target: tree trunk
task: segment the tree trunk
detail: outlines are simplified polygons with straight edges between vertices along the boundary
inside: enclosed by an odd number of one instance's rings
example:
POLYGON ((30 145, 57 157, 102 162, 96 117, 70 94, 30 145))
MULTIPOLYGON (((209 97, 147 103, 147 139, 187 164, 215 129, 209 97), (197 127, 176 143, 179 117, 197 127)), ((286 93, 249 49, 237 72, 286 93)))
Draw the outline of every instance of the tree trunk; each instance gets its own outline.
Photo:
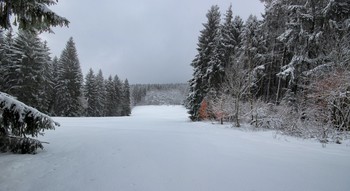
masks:
MULTIPOLYGON (((280 94, 281 82, 281 77, 278 77, 278 84, 276 96, 276 100, 275 104, 278 105, 279 105, 280 94)), ((280 66, 281 69, 284 63, 285 57, 286 48, 284 47, 282 59, 280 66)))
POLYGON ((236 127, 240 127, 239 118, 239 108, 240 110, 239 101, 239 96, 236 96, 235 111, 235 125, 236 127))

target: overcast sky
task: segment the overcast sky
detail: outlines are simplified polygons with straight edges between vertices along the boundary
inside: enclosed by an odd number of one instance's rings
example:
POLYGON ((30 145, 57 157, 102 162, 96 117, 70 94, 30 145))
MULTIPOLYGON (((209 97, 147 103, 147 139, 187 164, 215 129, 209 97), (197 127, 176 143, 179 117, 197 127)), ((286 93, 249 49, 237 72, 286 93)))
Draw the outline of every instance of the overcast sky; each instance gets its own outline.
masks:
POLYGON ((232 2, 234 14, 241 16, 245 21, 251 13, 260 17, 265 7, 257 0, 146 0, 102 0, 98 1, 92 0, 59 0, 57 5, 49 7, 61 16, 65 17, 71 22, 69 28, 54 28, 55 34, 42 34, 42 38, 47 41, 53 55, 60 56, 68 39, 72 36, 75 42, 84 77, 90 67, 95 70, 102 69, 105 77, 116 74, 122 79, 128 78, 130 83, 185 83, 191 78, 192 72, 190 64, 196 54, 196 50, 199 33, 203 28, 202 23, 206 22, 206 14, 212 5, 219 5, 223 15, 232 2))

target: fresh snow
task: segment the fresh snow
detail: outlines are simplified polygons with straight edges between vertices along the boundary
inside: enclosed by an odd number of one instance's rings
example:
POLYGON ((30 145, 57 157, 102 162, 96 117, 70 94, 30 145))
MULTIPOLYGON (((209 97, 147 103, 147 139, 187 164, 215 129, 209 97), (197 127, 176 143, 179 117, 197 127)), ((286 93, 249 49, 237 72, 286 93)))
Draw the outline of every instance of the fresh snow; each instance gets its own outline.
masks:
POLYGON ((292 191, 298 190, 319 191, 346 191, 350 190, 349 174, 350 170, 350 148, 349 141, 340 145, 330 144, 323 148, 321 144, 315 141, 297 139, 289 137, 277 136, 273 131, 249 131, 216 124, 199 122, 190 122, 183 106, 144 106, 134 108, 132 117, 78 118, 53 118, 62 125, 54 131, 48 131, 44 137, 39 137, 43 141, 49 142, 43 151, 39 151, 37 155, 0 154, 0 191, 64 191, 68 190, 81 191, 116 191, 210 191, 271 191, 275 190, 292 191))

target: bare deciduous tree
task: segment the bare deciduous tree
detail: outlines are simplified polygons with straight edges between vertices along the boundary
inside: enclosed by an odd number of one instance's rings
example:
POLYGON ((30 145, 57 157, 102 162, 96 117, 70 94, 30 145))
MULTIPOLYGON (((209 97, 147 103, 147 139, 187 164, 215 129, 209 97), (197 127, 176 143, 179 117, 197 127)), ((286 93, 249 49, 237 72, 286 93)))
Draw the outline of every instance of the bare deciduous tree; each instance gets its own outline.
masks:
POLYGON ((249 72, 246 68, 245 70, 243 64, 237 62, 233 62, 231 66, 227 68, 225 76, 226 76, 225 80, 222 86, 223 86, 222 90, 228 94, 228 95, 232 96, 234 104, 234 114, 233 116, 235 124, 236 127, 240 127, 240 118, 239 120, 240 112, 240 103, 248 92, 249 88, 249 72))

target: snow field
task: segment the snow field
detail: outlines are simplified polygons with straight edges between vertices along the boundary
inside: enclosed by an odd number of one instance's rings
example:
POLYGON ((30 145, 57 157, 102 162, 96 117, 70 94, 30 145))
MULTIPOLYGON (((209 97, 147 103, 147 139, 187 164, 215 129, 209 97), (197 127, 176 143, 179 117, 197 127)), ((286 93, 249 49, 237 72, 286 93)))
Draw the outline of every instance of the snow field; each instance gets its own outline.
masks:
POLYGON ((247 191, 268 191, 277 190, 292 191, 296 190, 321 191, 350 191, 350 182, 348 177, 350 170, 350 146, 346 144, 339 145, 331 144, 324 148, 317 142, 286 137, 274 138, 274 133, 270 131, 260 132, 248 132, 209 123, 197 122, 190 122, 184 108, 180 106, 142 106, 134 108, 132 117, 78 118, 53 118, 62 125, 54 131, 47 131, 45 136, 39 139, 50 142, 45 148, 36 155, 26 155, 0 154, 0 191, 44 191, 48 190, 57 191, 66 190, 85 191, 108 190, 135 191, 230 191, 234 190, 247 191))

